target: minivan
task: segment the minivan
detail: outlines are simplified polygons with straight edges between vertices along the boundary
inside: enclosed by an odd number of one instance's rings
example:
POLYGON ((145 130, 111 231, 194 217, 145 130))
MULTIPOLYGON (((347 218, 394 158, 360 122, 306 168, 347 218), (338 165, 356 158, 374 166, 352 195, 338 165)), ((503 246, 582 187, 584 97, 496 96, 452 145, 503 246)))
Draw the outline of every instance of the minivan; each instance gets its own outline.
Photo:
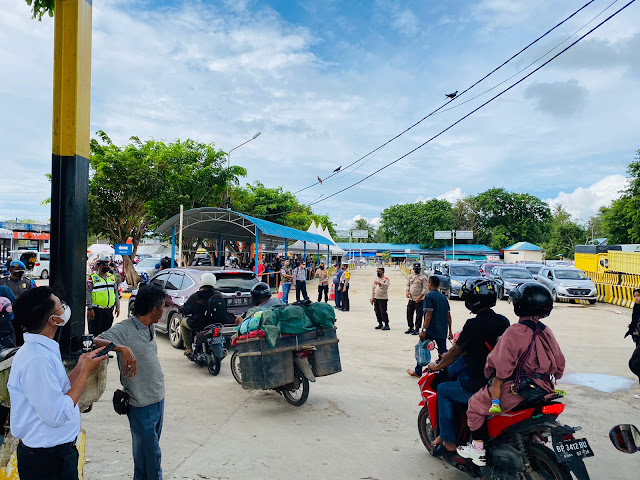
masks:
POLYGON ((50 270, 50 252, 40 252, 33 250, 14 250, 9 252, 12 260, 18 260, 25 264, 26 270, 25 274, 29 277, 45 279, 49 278, 50 270))

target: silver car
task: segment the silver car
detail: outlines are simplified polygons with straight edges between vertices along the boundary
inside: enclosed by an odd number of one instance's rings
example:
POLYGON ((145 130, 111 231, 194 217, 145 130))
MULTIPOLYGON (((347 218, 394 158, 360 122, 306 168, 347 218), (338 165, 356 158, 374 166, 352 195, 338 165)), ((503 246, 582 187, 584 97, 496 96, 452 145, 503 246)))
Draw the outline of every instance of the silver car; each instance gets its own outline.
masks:
POLYGON ((564 299, 587 300, 592 304, 595 304, 597 300, 597 290, 595 284, 585 275, 583 271, 573 267, 561 266, 545 267, 541 268, 536 278, 538 282, 544 284, 552 293, 554 300, 564 299))

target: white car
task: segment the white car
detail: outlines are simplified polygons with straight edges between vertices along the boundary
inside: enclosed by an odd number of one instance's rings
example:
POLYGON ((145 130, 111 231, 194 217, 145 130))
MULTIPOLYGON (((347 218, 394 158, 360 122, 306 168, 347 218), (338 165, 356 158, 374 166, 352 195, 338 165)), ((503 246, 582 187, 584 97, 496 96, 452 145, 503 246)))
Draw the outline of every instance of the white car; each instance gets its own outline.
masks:
POLYGON ((15 250, 10 251, 10 255, 13 260, 18 260, 23 262, 26 268, 25 275, 29 277, 45 279, 49 278, 50 272, 50 253, 40 252, 33 250, 15 250))
POLYGON ((133 266, 138 275, 145 273, 150 277, 152 277, 159 265, 162 259, 161 257, 146 257, 141 259, 138 263, 133 266))
POLYGON ((546 286, 552 293, 554 300, 564 299, 587 300, 592 304, 596 303, 598 294, 595 284, 587 277, 583 271, 573 267, 561 266, 552 267, 544 266, 535 277, 538 282, 546 286))

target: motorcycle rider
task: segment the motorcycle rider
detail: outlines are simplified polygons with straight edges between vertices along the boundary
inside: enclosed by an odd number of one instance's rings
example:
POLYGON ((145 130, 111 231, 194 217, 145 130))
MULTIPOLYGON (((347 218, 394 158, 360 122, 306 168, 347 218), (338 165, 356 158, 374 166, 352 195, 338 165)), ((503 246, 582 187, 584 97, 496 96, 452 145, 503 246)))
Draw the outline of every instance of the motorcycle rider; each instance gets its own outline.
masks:
POLYGON ((202 276, 199 290, 192 294, 180 308, 179 311, 184 317, 180 325, 180 330, 183 343, 185 350, 184 355, 188 356, 192 354, 193 332, 202 330, 210 324, 209 320, 205 315, 207 310, 208 300, 215 295, 221 295, 219 290, 215 289, 216 279, 215 275, 210 272, 205 272, 202 276))
POLYGON ((432 362, 426 367, 431 371, 438 371, 448 367, 451 374, 455 370, 459 372, 455 381, 440 383, 437 388, 438 400, 438 423, 441 433, 432 444, 438 448, 433 453, 456 452, 456 432, 455 403, 466 404, 471 397, 487 383, 484 373, 484 368, 487 357, 500 336, 506 331, 510 324, 508 319, 493 310, 497 299, 497 291, 494 283, 487 279, 467 279, 461 290, 461 296, 465 303, 466 308, 477 316, 467 320, 457 341, 448 352, 442 355, 439 363, 432 362))
MULTIPOLYGON (((553 308, 553 296, 547 287, 535 282, 527 282, 510 291, 510 299, 514 306, 514 311, 520 321, 506 330, 493 350, 488 356, 484 372, 487 378, 494 376, 493 380, 502 383, 500 398, 501 412, 508 412, 525 400, 520 394, 526 394, 529 400, 540 399, 555 392, 554 381, 562 377, 565 366, 565 358, 550 328, 541 323, 540 319, 548 316, 553 308)), ((472 460, 475 465, 481 466, 486 465, 486 454, 483 441, 490 439, 486 422, 492 403, 488 385, 470 397, 467 414, 468 424, 471 431, 472 441, 467 445, 458 447, 457 451, 460 456, 472 460)))
POLYGON ((261 311, 269 307, 277 307, 286 305, 278 297, 272 298, 271 288, 265 282, 259 282, 252 287, 251 292, 252 302, 254 306, 246 312, 244 316, 236 316, 236 325, 240 325, 244 319, 249 317, 258 311, 261 311))

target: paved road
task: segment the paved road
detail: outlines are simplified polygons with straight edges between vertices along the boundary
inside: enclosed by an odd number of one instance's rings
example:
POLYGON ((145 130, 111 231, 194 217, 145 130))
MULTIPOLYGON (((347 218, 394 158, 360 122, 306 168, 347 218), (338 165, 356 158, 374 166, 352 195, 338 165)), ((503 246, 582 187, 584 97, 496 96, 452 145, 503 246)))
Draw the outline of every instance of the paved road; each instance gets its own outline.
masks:
MULTIPOLYGON (((351 312, 337 312, 343 373, 322 378, 312 385, 308 403, 298 408, 289 405, 276 392, 244 391, 231 376, 228 359, 224 360, 221 375, 214 377, 183 358, 182 352, 172 348, 165 337, 159 339, 159 353, 166 379, 166 410, 162 441, 164 475, 166 479, 277 479, 281 478, 336 479, 461 479, 467 477, 427 454, 419 439, 416 427, 419 397, 416 381, 406 375, 405 369, 413 365, 413 347, 417 337, 404 335, 405 319, 404 277, 397 271, 387 271, 392 283, 390 305, 391 331, 383 332, 372 329, 376 324, 372 308, 368 302, 375 269, 367 268, 353 271, 351 312)), ((598 457, 586 461, 592 479, 636 479, 640 457, 618 453, 608 441, 608 430, 617 423, 634 422, 640 426, 640 401, 632 398, 640 389, 626 365, 632 351, 631 341, 622 339, 631 311, 608 305, 587 306, 559 305, 546 323, 553 329, 568 359, 568 372, 606 375, 600 379, 588 375, 581 380, 601 388, 615 387, 614 376, 625 377, 633 387, 612 394, 592 388, 567 384, 567 408, 560 418, 570 425, 580 425, 598 457)), ((91 480, 132 478, 132 459, 127 418, 115 414, 111 405, 111 394, 118 386, 117 364, 111 362, 107 392, 90 413, 83 415, 83 426, 88 431, 86 478, 91 480)), ((461 301, 452 301, 454 328, 460 330, 468 315, 461 301)), ((501 301, 497 309, 515 321, 510 305, 501 301)))

